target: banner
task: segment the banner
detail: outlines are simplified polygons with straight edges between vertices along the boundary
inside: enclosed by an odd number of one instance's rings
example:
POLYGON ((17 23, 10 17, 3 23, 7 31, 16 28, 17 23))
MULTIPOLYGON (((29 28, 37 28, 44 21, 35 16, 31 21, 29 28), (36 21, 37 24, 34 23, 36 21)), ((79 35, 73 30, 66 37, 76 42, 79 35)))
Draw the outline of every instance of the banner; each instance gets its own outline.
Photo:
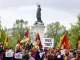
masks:
POLYGON ((5 54, 6 57, 13 57, 13 52, 7 51, 5 54))
POLYGON ((66 50, 65 49, 60 51, 62 56, 63 55, 64 55, 66 50))
POLYGON ((15 53, 15 58, 18 59, 22 59, 22 54, 20 53, 15 53))
POLYGON ((46 47, 54 47, 54 40, 51 38, 44 38, 43 41, 43 46, 46 47))

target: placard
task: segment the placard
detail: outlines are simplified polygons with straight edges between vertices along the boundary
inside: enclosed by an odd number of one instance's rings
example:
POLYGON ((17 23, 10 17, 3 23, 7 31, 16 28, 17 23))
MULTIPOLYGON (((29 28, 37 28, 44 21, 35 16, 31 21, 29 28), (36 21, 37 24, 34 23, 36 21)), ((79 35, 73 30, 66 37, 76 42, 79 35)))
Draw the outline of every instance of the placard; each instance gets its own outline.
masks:
POLYGON ((15 53, 15 58, 18 59, 22 59, 22 54, 20 53, 15 53))
POLYGON ((6 57, 13 57, 13 52, 7 51, 5 54, 6 57))
POLYGON ((64 55, 65 53, 65 49, 63 50, 61 50, 61 55, 64 55))
POLYGON ((54 47, 54 40, 51 38, 44 38, 43 41, 44 41, 43 44, 44 47, 54 47))

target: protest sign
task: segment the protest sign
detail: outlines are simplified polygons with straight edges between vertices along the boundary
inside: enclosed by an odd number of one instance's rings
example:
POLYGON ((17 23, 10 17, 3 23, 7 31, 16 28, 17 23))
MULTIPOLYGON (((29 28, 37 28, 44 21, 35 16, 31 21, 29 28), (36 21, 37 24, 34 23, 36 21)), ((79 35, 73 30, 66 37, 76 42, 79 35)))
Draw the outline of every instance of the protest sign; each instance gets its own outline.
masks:
POLYGON ((43 41, 43 46, 46 47, 54 47, 54 40, 51 38, 44 38, 43 41))
POLYGON ((64 55, 65 53, 65 49, 61 50, 61 55, 64 55))
POLYGON ((6 57, 13 57, 13 53, 15 52, 7 51, 5 54, 6 57))
POLYGON ((15 53, 15 58, 18 59, 22 59, 22 54, 20 53, 15 53))

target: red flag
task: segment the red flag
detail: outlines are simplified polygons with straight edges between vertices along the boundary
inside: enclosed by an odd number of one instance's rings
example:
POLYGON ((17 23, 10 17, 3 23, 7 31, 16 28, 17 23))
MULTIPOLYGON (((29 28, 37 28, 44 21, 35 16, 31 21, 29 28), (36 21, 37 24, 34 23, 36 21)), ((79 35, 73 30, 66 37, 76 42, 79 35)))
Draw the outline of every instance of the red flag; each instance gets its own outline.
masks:
POLYGON ((62 45, 65 45, 65 49, 70 50, 70 47, 68 43, 68 39, 66 33, 61 37, 59 48, 61 48, 62 45))
POLYGON ((29 38, 29 28, 25 33, 25 37, 28 38, 29 38))
POLYGON ((76 44, 76 48, 80 48, 80 36, 79 36, 76 44))
POLYGON ((43 49, 42 44, 40 38, 40 36, 38 32, 36 36, 36 41, 41 49, 42 47, 43 49))

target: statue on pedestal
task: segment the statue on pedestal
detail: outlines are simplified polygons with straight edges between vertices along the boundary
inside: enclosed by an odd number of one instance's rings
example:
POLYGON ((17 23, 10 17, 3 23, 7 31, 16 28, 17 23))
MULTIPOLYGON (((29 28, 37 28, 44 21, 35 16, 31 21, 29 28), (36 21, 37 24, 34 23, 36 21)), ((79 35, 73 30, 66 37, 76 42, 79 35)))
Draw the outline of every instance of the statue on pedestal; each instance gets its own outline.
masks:
POLYGON ((36 16, 37 20, 35 23, 37 26, 37 24, 44 25, 43 21, 41 19, 41 9, 40 4, 37 4, 38 7, 36 16))

